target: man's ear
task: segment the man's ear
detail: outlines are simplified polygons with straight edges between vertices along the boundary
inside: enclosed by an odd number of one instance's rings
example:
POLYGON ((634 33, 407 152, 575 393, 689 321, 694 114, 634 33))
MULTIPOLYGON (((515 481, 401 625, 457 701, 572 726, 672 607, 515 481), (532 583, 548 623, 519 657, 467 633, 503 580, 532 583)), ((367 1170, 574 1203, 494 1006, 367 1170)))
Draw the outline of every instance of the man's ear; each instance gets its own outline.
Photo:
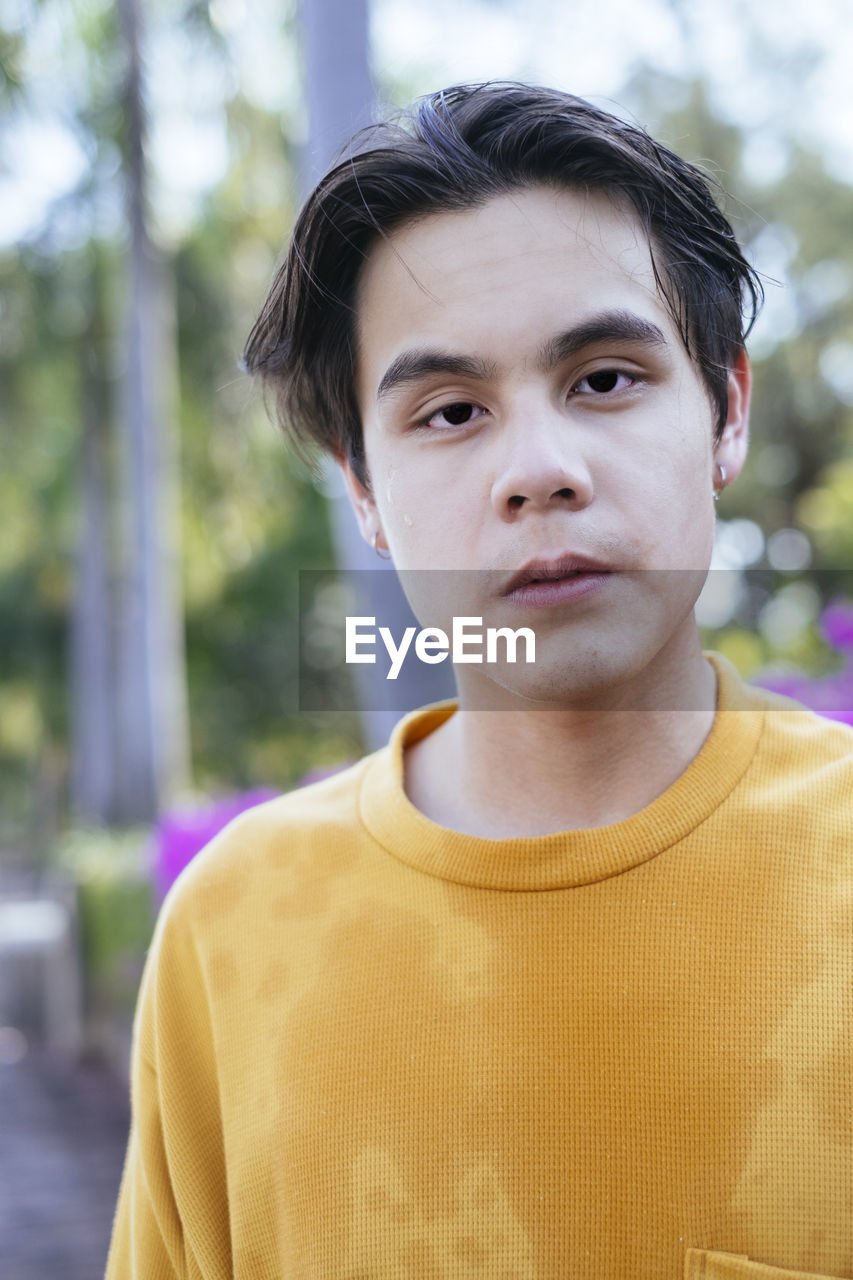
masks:
POLYGON ((369 545, 373 545, 375 536, 382 538, 381 524, 372 493, 357 476, 349 460, 340 457, 335 460, 341 471, 348 496, 354 511, 361 535, 369 545))
POLYGON ((747 455, 749 434, 749 420, 752 380, 751 368, 745 349, 741 349, 728 375, 728 406, 726 422, 721 436, 714 449, 715 476, 711 482, 716 483, 717 467, 725 468, 725 486, 735 480, 741 471, 747 455))

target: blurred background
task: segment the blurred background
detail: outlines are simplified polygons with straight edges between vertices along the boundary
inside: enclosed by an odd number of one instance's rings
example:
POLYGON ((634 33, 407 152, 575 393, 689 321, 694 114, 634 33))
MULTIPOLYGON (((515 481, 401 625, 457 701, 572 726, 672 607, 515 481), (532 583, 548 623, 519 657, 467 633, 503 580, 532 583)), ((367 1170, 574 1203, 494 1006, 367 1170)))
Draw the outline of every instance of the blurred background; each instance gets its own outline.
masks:
POLYGON ((359 713, 359 696, 339 712, 300 712, 296 684, 299 570, 377 566, 348 523, 332 473, 315 473, 285 450, 237 362, 303 194, 347 134, 382 110, 449 83, 507 77, 556 85, 634 120, 723 182, 728 216, 766 282, 767 302, 750 344, 756 375, 753 448, 744 476, 721 499, 715 570, 699 611, 708 639, 744 672, 853 723, 853 595, 847 571, 853 547, 853 43, 846 0, 450 0, 116 0, 0 0, 0 1103, 0 1248, 17 1280, 101 1273, 126 1132, 126 1070, 135 993, 158 902, 183 864, 237 810, 350 760, 386 737, 389 719, 359 713))

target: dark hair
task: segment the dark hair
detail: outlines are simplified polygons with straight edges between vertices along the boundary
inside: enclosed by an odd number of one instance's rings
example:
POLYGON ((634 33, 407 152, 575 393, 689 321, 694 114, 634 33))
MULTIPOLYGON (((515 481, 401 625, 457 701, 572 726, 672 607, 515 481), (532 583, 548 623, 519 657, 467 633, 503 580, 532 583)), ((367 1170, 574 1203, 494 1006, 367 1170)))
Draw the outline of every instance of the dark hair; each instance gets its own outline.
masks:
POLYGON ((760 279, 744 258, 728 222, 716 204, 712 182, 701 171, 652 139, 646 132, 565 92, 516 83, 490 83, 450 88, 418 101, 409 112, 356 134, 347 153, 318 183, 297 219, 288 252, 249 337, 243 365, 275 393, 279 423, 299 447, 315 445, 350 460, 359 478, 367 485, 361 421, 355 394, 355 293, 359 272, 375 241, 405 223, 431 213, 470 209, 513 190, 540 185, 620 195, 630 202, 649 240, 656 281, 688 352, 697 365, 717 413, 718 435, 727 417, 727 377, 764 298, 760 279))

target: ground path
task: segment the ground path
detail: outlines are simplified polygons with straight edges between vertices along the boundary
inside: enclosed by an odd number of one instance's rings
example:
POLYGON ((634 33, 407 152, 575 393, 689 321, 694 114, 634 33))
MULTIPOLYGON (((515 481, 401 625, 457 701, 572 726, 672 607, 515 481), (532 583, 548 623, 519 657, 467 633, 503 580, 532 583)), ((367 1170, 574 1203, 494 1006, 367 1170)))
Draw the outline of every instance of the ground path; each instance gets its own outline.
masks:
POLYGON ((32 1048, 18 1061, 0 1061, 0 1274, 4 1280, 102 1280, 127 1135, 128 1107, 126 1086, 104 1067, 70 1065, 32 1048))

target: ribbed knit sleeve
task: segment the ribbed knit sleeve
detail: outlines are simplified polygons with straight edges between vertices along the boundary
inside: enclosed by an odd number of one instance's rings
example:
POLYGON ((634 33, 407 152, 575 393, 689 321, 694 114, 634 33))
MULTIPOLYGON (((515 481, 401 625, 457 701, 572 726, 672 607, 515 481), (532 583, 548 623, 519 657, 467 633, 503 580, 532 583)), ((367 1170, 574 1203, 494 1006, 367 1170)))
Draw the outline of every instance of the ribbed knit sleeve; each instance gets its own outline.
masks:
POLYGON ((194 932, 182 909, 182 893, 176 893, 163 910, 147 960, 137 1011, 131 1085, 132 1125, 107 1272, 109 1280, 229 1280, 232 1275, 227 1191, 215 1052, 204 977, 200 967, 194 932))

